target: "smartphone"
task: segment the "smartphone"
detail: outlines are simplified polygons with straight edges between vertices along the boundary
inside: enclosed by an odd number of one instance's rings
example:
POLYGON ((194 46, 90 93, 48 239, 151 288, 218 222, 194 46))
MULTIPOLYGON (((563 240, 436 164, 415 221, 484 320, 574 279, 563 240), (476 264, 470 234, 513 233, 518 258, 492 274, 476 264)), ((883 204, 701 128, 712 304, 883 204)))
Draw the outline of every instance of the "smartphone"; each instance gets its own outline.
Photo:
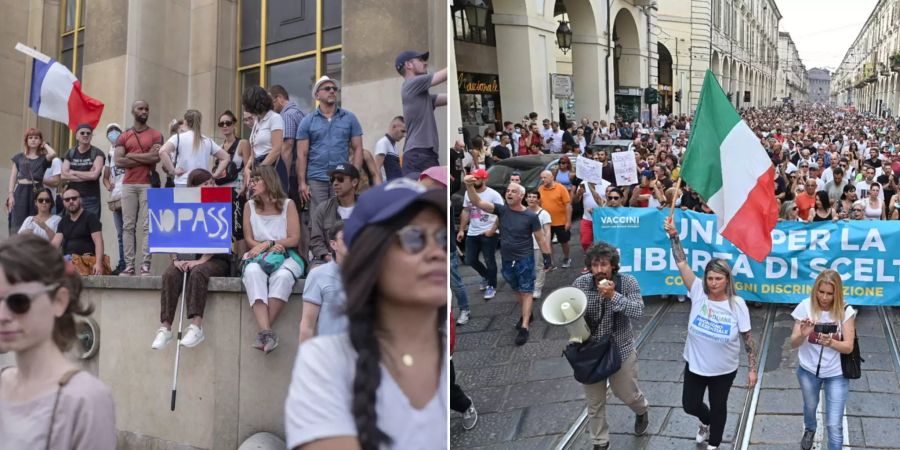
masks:
POLYGON ((832 334, 837 332, 837 324, 833 323, 820 323, 814 325, 814 332, 821 334, 832 334))

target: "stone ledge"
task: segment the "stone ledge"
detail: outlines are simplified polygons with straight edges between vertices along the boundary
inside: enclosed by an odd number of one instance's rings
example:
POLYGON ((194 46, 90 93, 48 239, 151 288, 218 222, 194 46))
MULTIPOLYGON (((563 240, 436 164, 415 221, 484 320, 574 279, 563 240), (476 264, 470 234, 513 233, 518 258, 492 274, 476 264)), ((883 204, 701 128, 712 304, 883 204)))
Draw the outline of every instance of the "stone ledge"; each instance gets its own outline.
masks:
MULTIPOLYGON (((133 276, 129 277, 111 276, 88 276, 82 278, 86 289, 115 289, 138 290, 160 290, 162 286, 161 276, 133 276)), ((245 291, 240 277, 214 277, 210 279, 209 288, 209 292, 227 292, 242 293, 245 291)), ((292 293, 297 294, 302 293, 305 279, 300 279, 295 283, 292 293)))

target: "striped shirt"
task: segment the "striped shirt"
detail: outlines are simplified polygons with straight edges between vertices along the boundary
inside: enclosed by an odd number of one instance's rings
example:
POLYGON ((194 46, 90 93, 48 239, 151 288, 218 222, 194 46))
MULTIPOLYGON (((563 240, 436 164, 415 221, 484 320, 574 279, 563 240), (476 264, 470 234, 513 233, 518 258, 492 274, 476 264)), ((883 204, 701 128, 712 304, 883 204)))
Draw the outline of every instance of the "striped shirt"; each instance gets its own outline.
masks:
POLYGON ((622 361, 626 360, 636 350, 631 322, 640 318, 643 314, 644 304, 637 281, 633 276, 626 274, 617 275, 622 286, 617 284, 615 294, 611 300, 601 300, 591 272, 580 276, 573 282, 573 286, 583 291, 587 298, 587 307, 584 317, 591 331, 591 337, 598 337, 613 334, 616 342, 616 346, 622 361), (602 302, 606 302, 605 313, 601 323, 601 314, 602 302))

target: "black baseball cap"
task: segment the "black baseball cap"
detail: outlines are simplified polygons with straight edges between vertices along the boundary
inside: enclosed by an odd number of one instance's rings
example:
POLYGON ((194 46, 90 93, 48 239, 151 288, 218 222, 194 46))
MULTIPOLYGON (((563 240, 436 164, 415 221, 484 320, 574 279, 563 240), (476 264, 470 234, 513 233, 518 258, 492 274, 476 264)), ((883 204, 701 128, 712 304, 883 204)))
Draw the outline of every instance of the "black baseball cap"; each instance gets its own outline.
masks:
POLYGON ((419 52, 408 50, 402 52, 396 57, 395 64, 395 69, 399 72, 397 73, 402 73, 403 65, 408 61, 412 59, 419 58, 423 60, 423 61, 427 61, 429 56, 429 52, 419 52))
POLYGON ((328 172, 329 178, 332 178, 335 174, 339 173, 348 175, 355 179, 359 179, 360 175, 356 167, 351 164, 341 163, 336 165, 333 169, 328 172))

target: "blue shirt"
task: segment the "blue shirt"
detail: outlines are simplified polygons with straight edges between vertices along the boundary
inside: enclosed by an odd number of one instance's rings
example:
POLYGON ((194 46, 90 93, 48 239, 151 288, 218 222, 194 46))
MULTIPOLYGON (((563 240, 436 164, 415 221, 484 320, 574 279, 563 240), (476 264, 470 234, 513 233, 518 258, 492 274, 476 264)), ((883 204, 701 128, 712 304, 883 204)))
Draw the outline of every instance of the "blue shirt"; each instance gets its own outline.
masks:
POLYGON ((309 140, 309 149, 307 159, 307 180, 329 181, 328 171, 336 165, 342 163, 349 163, 350 138, 363 135, 362 128, 356 116, 351 112, 338 107, 331 119, 326 118, 317 107, 315 111, 305 116, 297 129, 296 141, 309 140))

